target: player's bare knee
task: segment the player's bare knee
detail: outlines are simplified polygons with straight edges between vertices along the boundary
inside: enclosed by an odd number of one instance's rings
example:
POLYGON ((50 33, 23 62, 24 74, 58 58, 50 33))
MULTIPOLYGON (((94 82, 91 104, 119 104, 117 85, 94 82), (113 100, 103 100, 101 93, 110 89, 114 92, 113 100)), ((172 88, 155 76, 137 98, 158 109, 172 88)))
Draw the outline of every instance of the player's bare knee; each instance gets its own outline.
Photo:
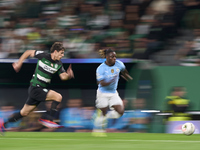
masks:
POLYGON ((61 94, 57 94, 56 99, 57 102, 61 102, 62 100, 62 95, 61 94))
POLYGON ((22 111, 19 113, 24 117, 26 117, 29 113, 30 112, 26 112, 22 111))
POLYGON ((122 112, 118 113, 122 116, 124 113, 125 112, 122 112))
POLYGON ((124 113, 124 108, 121 106, 117 105, 115 106, 116 105, 112 106, 119 115, 122 116, 124 113))
POLYGON ((122 116, 124 114, 124 110, 119 110, 118 113, 122 116))
POLYGON ((106 116, 107 113, 106 112, 102 112, 102 115, 105 116, 106 116))

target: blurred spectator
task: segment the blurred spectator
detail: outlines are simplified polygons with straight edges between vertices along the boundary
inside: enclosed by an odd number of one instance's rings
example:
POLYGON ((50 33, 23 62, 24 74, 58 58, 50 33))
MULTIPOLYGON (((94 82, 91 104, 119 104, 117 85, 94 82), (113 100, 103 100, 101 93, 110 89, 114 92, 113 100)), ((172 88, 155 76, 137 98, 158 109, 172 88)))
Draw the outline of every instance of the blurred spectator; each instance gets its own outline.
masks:
POLYGON ((147 35, 149 32, 149 28, 150 28, 152 23, 154 22, 156 13, 151 7, 147 7, 149 8, 146 8, 144 15, 142 15, 138 24, 136 25, 135 30, 135 34, 143 35, 147 35))
POLYGON ((133 54, 133 58, 144 58, 144 54, 147 48, 147 44, 145 39, 142 35, 138 35, 138 37, 130 37, 133 38, 133 50, 134 48, 133 54))
POLYGON ((148 132, 148 126, 150 123, 150 114, 146 112, 144 112, 145 107, 146 103, 145 99, 141 98, 137 98, 132 101, 132 104, 134 109, 132 113, 130 113, 130 120, 128 130, 130 132, 148 132))
POLYGON ((12 31, 6 31, 4 36, 2 40, 2 46, 1 48, 2 52, 13 53, 18 53, 21 48, 23 47, 24 43, 20 36, 15 35, 12 31))
POLYGON ((200 1, 198 0, 184 0, 184 4, 188 7, 194 9, 198 9, 200 5, 200 1))
MULTIPOLYGON (((3 106, 1 106, 0 111, 0 118, 3 118, 5 122, 6 121, 7 121, 10 115, 11 115, 16 112, 19 112, 19 110, 16 110, 14 105, 13 105, 9 103, 3 106)), ((20 127, 20 125, 21 121, 16 121, 18 122, 14 122, 8 123, 6 130, 9 131, 19 131, 20 127)))
POLYGON ((193 32, 194 36, 193 40, 189 41, 186 41, 183 48, 179 49, 175 55, 175 59, 180 60, 180 65, 187 66, 199 66, 200 64, 200 29, 194 29, 193 32))
POLYGON ((109 15, 106 14, 103 6, 93 6, 90 13, 91 13, 91 15, 89 19, 86 23, 86 24, 89 28, 90 29, 96 30, 97 29, 104 29, 108 28, 108 27, 110 23, 110 19, 109 15))
POLYGON ((124 23, 125 25, 130 31, 134 29, 135 25, 138 23, 139 19, 139 6, 135 5, 131 5, 129 6, 127 5, 125 9, 125 19, 124 23))
POLYGON ((101 47, 100 48, 101 44, 97 42, 96 43, 92 43, 93 47, 94 45, 94 50, 90 52, 87 56, 87 58, 99 58, 100 57, 98 52, 100 52, 98 51, 102 48, 101 47))
POLYGON ((62 109, 60 113, 60 125, 62 125, 65 127, 57 130, 57 131, 66 132, 75 132, 77 130, 84 129, 83 117, 82 108, 82 99, 69 99, 66 104, 67 108, 62 109))
POLYGON ((162 22, 161 22, 163 27, 164 33, 163 37, 164 36, 167 39, 172 38, 177 35, 177 20, 176 20, 174 4, 170 4, 168 7, 169 11, 168 11, 163 14, 162 15, 162 22))
POLYGON ((180 65, 185 66, 199 66, 199 56, 196 54, 198 54, 197 51, 192 50, 192 48, 193 42, 191 41, 187 41, 184 43, 184 47, 178 50, 178 51, 175 55, 175 59, 180 60, 180 65))
POLYGON ((150 5, 153 9, 159 13, 165 13, 170 11, 169 8, 170 5, 173 4, 173 0, 153 0, 153 1, 150 5))
MULTIPOLYGON (((0 27, 3 31, 10 32, 8 37, 0 35, 2 45, 0 48, 0 58, 14 58, 19 57, 22 52, 26 49, 34 49, 45 50, 49 49, 50 43, 57 41, 62 41, 68 50, 66 57, 69 58, 100 58, 96 54, 96 42, 98 46, 104 49, 108 47, 117 50, 120 58, 132 57, 134 49, 133 36, 142 35, 146 37, 146 48, 145 53, 141 56, 134 55, 134 58, 143 59, 149 59, 149 56, 162 49, 163 43, 163 37, 176 34, 176 30, 174 31, 180 24, 182 16, 185 11, 184 8, 195 9, 198 2, 183 0, 162 0, 114 0, 80 0, 72 1, 50 0, 15 0, 4 1, 0 2, 0 27), (171 34, 163 34, 157 38, 152 39, 152 35, 157 35, 159 34, 151 31, 156 30, 152 22, 155 22, 155 15, 161 15, 163 18, 164 31, 171 34), (174 3, 174 10, 170 10, 170 8, 174 3), (173 25, 173 18, 175 22, 173 25)), ((193 15, 192 19, 188 16, 186 20, 192 20, 190 24, 194 23, 194 16, 200 14, 195 11, 194 13, 188 13, 187 16, 193 15)), ((199 24, 197 20, 195 24, 199 24)))
POLYGON ((187 9, 185 4, 184 1, 186 0, 173 0, 174 4, 174 15, 176 22, 177 28, 179 28, 180 29, 182 25, 182 20, 184 16, 187 9))
POLYGON ((111 21, 112 20, 119 20, 124 19, 125 13, 126 12, 123 12, 122 8, 123 8, 122 4, 118 4, 120 3, 116 4, 110 4, 108 5, 108 9, 111 21))
POLYGON ((186 6, 186 11, 183 19, 185 27, 188 28, 192 29, 195 28, 199 28, 200 24, 199 21, 200 21, 199 17, 200 19, 200 11, 199 9, 200 5, 200 1, 198 0, 184 0, 184 3, 183 1, 185 8, 186 6))
POLYGON ((27 39, 30 40, 35 41, 40 39, 41 37, 40 32, 41 32, 40 28, 35 27, 31 29, 33 30, 27 34, 27 39))
POLYGON ((57 20, 58 26, 62 28, 66 28, 71 27, 77 25, 79 25, 79 20, 78 16, 75 11, 75 7, 74 9, 72 6, 66 6, 62 8, 59 14, 59 16, 57 20))
POLYGON ((29 116, 26 117, 22 119, 22 121, 20 125, 20 131, 25 132, 30 132, 39 131, 43 131, 40 129, 42 129, 45 127, 41 125, 38 121, 39 117, 40 119, 41 114, 39 112, 35 112, 38 110, 36 109, 35 111, 30 113, 29 116))
POLYGON ((199 66, 200 64, 200 29, 194 29, 193 32, 194 38, 190 41, 186 41, 184 47, 178 50, 176 54, 175 55, 175 59, 177 59, 181 61, 180 64, 184 66, 199 66))
POLYGON ((82 118, 83 129, 79 130, 75 130, 78 132, 91 132, 93 128, 93 123, 92 119, 91 119, 95 111, 95 108, 91 106, 84 106, 86 107, 82 107, 82 114, 83 120, 82 118))
POLYGON ((105 0, 85 0, 85 3, 90 4, 98 4, 96 5, 100 4, 99 5, 103 3, 105 0))
POLYGON ((89 4, 81 4, 79 8, 79 13, 78 14, 80 18, 80 24, 86 28, 87 21, 90 19, 90 14, 91 16, 90 12, 93 7, 93 5, 89 4))
POLYGON ((93 128, 93 124, 92 117, 94 113, 95 109, 93 106, 86 106, 82 107, 82 99, 69 99, 67 102, 67 107, 61 110, 60 117, 60 124, 64 126, 65 127, 57 130, 55 131, 57 132, 90 132, 93 128))
POLYGON ((80 32, 78 36, 74 37, 74 39, 72 39, 68 45, 70 49, 69 52, 69 56, 72 58, 86 58, 90 57, 90 55, 94 50, 95 43, 93 39, 92 38, 92 33, 88 31, 89 32, 83 31, 81 32, 80 32))
POLYGON ((174 121, 189 120, 191 119, 189 115, 189 114, 186 113, 186 112, 188 109, 190 105, 190 100, 186 98, 186 88, 184 87, 178 86, 176 87, 172 87, 171 91, 169 96, 166 97, 167 108, 167 112, 171 112, 172 114, 172 116, 168 118, 168 121, 174 121))
POLYGON ((137 40, 142 40, 142 42, 145 42, 146 48, 144 52, 140 55, 134 54, 133 57, 134 58, 146 59, 150 59, 151 58, 150 56, 155 53, 161 50, 162 50, 164 42, 164 38, 163 36, 164 32, 163 27, 160 20, 159 19, 155 19, 152 25, 149 29, 149 32, 147 36, 143 38, 137 40))

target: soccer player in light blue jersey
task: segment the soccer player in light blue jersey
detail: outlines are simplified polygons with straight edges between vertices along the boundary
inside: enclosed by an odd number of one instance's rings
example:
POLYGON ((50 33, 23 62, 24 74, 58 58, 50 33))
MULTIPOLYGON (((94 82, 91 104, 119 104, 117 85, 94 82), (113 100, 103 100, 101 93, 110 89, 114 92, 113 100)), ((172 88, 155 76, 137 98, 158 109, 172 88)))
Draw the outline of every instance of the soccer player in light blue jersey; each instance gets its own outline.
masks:
POLYGON ((94 121, 94 127, 92 135, 97 136, 106 136, 105 131, 107 124, 107 117, 118 118, 123 115, 124 111, 124 107, 121 99, 117 91, 117 89, 120 73, 125 80, 132 80, 132 78, 129 74, 125 67, 124 63, 119 60, 116 60, 116 52, 111 49, 104 49, 106 50, 101 50, 99 51, 100 55, 104 58, 106 58, 106 61, 104 62, 97 68, 96 73, 97 82, 98 86, 96 98, 96 102, 97 112, 94 121), (113 110, 108 112, 110 113, 107 113, 109 108, 113 110))

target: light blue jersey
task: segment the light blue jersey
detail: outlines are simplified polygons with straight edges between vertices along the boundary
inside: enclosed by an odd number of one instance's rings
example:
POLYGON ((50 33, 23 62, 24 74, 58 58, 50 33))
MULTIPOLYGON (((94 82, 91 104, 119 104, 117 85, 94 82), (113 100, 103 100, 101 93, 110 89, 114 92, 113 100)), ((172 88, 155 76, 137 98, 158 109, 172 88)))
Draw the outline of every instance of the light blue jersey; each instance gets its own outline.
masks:
POLYGON ((111 81, 115 76, 117 76, 116 80, 112 83, 107 86, 101 86, 101 84, 98 84, 98 89, 103 93, 115 93, 118 85, 119 77, 120 72, 125 70, 125 66, 124 63, 119 60, 116 60, 115 64, 113 66, 109 66, 104 62, 98 67, 96 71, 96 75, 97 81, 105 80, 103 81, 107 82, 111 81))

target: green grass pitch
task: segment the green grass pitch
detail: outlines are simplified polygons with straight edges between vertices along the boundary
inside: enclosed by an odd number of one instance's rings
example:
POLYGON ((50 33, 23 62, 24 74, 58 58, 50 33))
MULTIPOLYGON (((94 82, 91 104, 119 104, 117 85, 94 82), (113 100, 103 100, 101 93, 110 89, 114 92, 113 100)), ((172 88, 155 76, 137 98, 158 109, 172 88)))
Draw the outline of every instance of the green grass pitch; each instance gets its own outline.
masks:
POLYGON ((92 137, 90 133, 80 133, 58 132, 7 132, 4 136, 0 136, 0 150, 113 150, 171 150, 196 150, 200 148, 200 134, 196 134, 188 136, 181 134, 167 134, 145 133, 108 133, 106 137, 92 137))

